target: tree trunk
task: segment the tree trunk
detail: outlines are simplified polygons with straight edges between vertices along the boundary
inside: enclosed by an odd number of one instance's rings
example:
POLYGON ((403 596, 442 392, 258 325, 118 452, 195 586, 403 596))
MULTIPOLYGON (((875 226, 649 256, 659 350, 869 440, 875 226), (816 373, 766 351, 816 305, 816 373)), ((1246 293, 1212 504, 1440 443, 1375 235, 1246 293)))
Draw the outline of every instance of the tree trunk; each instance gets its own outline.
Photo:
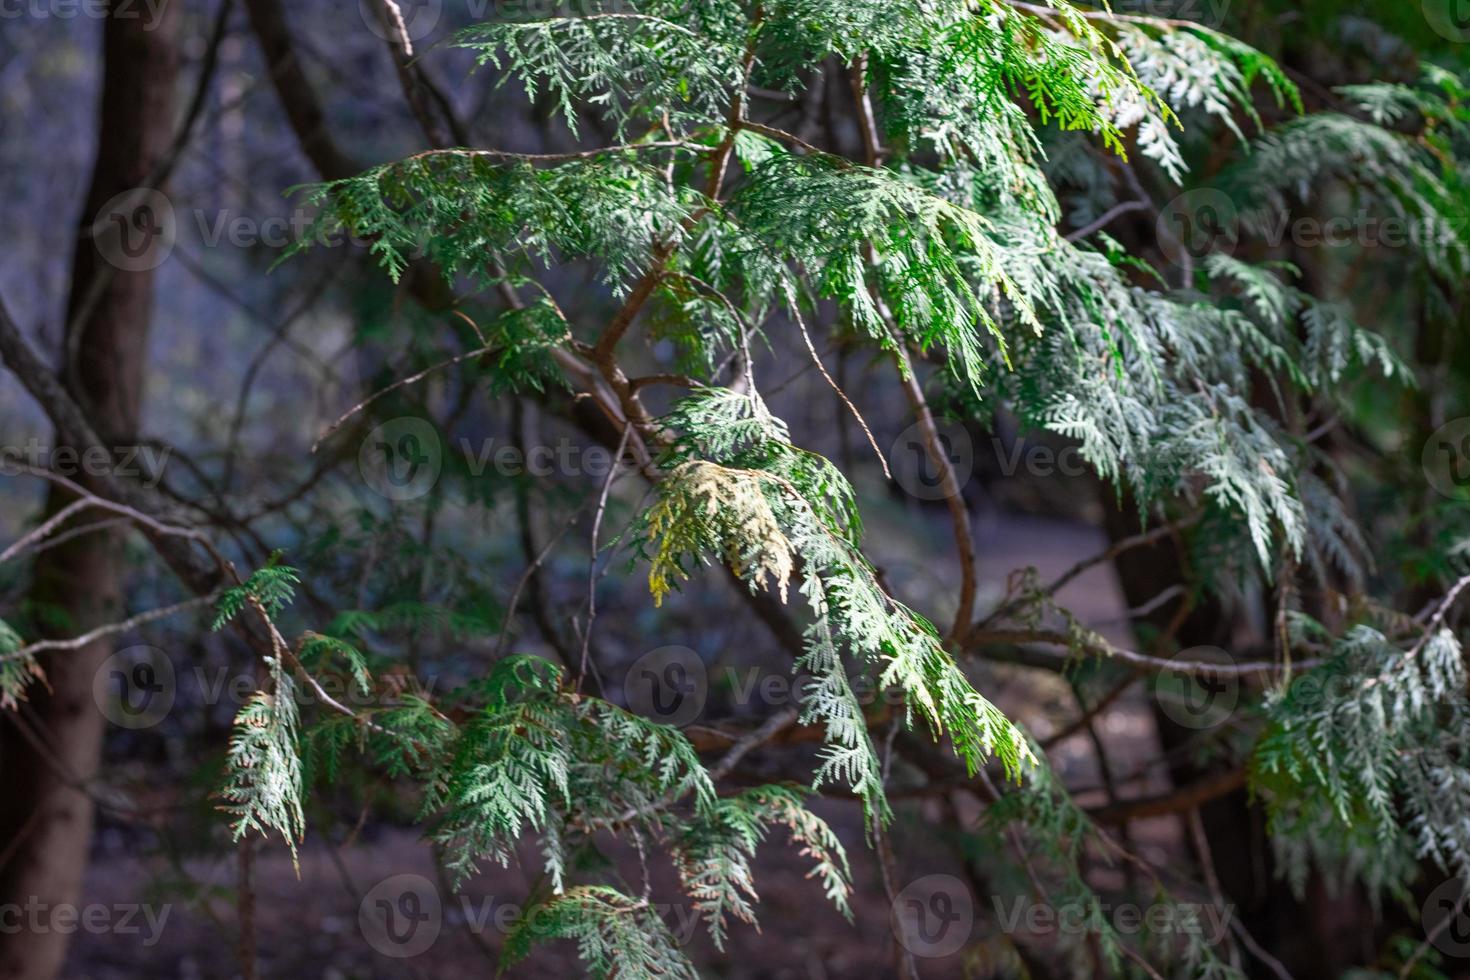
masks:
MULTIPOLYGON (((121 193, 146 185, 168 150, 172 136, 178 63, 176 47, 179 3, 171 1, 145 17, 135 5, 113 3, 103 29, 103 70, 97 157, 76 243, 61 374, 109 447, 136 442, 146 364, 147 339, 153 296, 152 261, 135 248, 152 226, 149 214, 138 215, 133 229, 113 229, 116 235, 132 235, 121 261, 93 232, 102 209, 121 193)), ((69 934, 47 926, 58 907, 79 905, 93 825, 93 804, 87 788, 97 771, 105 722, 92 694, 93 676, 113 650, 104 639, 83 648, 42 657, 47 685, 33 685, 30 701, 0 726, 0 838, 9 857, 0 868, 0 900, 24 910, 20 932, 0 931, 0 976, 47 980, 62 970, 69 934)), ((123 616, 122 541, 115 533, 93 533, 41 553, 36 560, 31 598, 41 628, 71 635, 123 616)), ((65 505, 71 496, 53 485, 47 501, 48 513, 65 505)), ((118 213, 131 218, 132 198, 118 213)))
MULTIPOLYGON (((1345 943, 1343 935, 1372 938, 1372 927, 1359 896, 1330 901, 1314 874, 1311 880, 1314 895, 1305 903, 1299 902, 1276 876, 1262 812, 1251 805, 1247 790, 1241 788, 1198 807, 1216 875, 1234 917, 1253 934, 1254 938, 1278 957, 1297 980, 1337 977, 1363 953, 1357 945, 1345 943)), ((1113 562, 1129 608, 1142 605, 1171 584, 1187 580, 1187 572, 1172 542, 1165 540, 1120 554, 1113 562)), ((1178 627, 1175 638, 1180 648, 1211 646, 1231 650, 1232 623, 1218 602, 1205 598, 1178 627)), ((1135 502, 1129 495, 1120 507, 1113 507, 1105 490, 1106 528, 1113 543, 1142 531, 1135 502)), ((1198 731, 1179 725, 1157 708, 1154 713, 1163 751, 1178 752, 1198 731)), ((1181 755, 1168 768, 1175 785, 1185 785, 1210 774, 1210 767, 1198 768, 1187 755, 1181 755)), ((1162 632, 1178 607, 1171 602, 1143 619, 1155 630, 1162 632)), ((1254 976, 1262 965, 1246 953, 1248 973, 1254 976)))

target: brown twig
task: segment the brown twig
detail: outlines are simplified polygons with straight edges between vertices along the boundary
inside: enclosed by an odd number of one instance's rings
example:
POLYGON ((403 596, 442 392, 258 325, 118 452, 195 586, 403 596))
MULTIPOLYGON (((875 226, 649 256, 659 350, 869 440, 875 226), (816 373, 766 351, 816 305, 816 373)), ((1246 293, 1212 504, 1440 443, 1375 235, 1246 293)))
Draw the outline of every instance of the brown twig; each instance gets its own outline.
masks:
POLYGON ((168 617, 184 611, 213 603, 218 597, 217 592, 207 595, 195 597, 172 605, 147 611, 118 622, 101 626, 73 638, 37 641, 0 656, 0 662, 19 660, 41 652, 55 650, 74 650, 79 649, 103 637, 126 632, 144 624, 168 617))
MULTIPOLYGON (((574 689, 579 689, 587 670, 592 630, 596 617, 596 573, 599 547, 598 542, 602 520, 606 509, 611 487, 617 475, 617 468, 615 464, 609 470, 603 482, 593 520, 590 536, 590 556, 587 581, 588 597, 588 615, 582 638, 580 662, 574 689)), ((631 430, 631 425, 626 424, 614 455, 614 460, 620 460, 626 450, 631 430)))
POLYGON ((1166 793, 1122 801, 1117 804, 1088 809, 1089 816, 1096 822, 1106 824, 1121 824, 1137 819, 1181 813, 1245 787, 1247 775, 1244 768, 1236 768, 1206 777, 1166 793))
MULTIPOLYGON (((1243 677, 1255 675, 1272 676, 1280 672, 1283 665, 1268 661, 1220 662, 1151 656, 1115 646, 1102 640, 1090 642, 1083 638, 1079 641, 1087 649, 1113 660, 1152 671, 1167 671, 1197 677, 1243 677)), ((1036 643, 1070 648, 1080 640, 1052 630, 1011 629, 973 630, 965 639, 965 647, 972 648, 993 644, 1025 644, 1036 643)), ((1307 669, 1320 665, 1320 658, 1296 662, 1296 668, 1307 669)))

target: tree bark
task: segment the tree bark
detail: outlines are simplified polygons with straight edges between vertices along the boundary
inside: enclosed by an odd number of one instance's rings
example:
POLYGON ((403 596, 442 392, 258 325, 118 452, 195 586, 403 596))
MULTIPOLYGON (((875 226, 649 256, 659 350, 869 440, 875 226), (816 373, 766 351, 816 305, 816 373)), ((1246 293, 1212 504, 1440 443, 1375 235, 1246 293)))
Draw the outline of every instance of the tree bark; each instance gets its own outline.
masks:
MULTIPOLYGON (((154 272, 113 267, 99 250, 92 230, 100 210, 119 193, 147 185, 170 147, 174 119, 179 2, 169 2, 145 18, 133 5, 113 3, 104 24, 98 149, 91 184, 78 226, 61 374, 108 447, 136 442, 145 376, 147 341, 153 300, 154 272)), ((113 650, 105 640, 41 658, 47 684, 33 686, 30 701, 0 724, 0 836, 10 857, 0 869, 0 902, 37 908, 42 928, 32 929, 27 911, 20 932, 0 932, 0 976, 47 980, 62 971, 69 933, 45 926, 58 907, 79 905, 95 815, 88 785, 97 773, 105 721, 92 695, 93 676, 113 650)), ((73 635, 124 615, 122 542, 118 533, 93 533, 38 555, 31 594, 38 628, 73 635)), ((53 485, 47 501, 48 513, 65 506, 70 496, 53 485)), ((68 444, 64 434, 57 433, 56 447, 68 444)))
MULTIPOLYGON (((1239 786, 1201 801, 1199 809, 1217 879, 1238 920, 1300 980, 1335 977, 1350 965, 1359 951, 1327 938, 1333 914, 1347 915, 1348 905, 1298 901, 1276 876, 1261 809, 1252 805, 1246 788, 1239 786)), ((1188 573, 1174 543, 1167 539, 1120 554, 1113 562, 1129 608, 1141 605, 1172 584, 1188 580, 1188 573)), ((1233 624, 1229 614, 1216 600, 1204 598, 1178 626, 1174 637, 1180 649, 1206 645, 1230 650, 1233 624)), ((1215 783, 1223 790, 1240 775, 1197 766, 1188 755, 1179 755, 1168 770, 1176 788, 1215 783)), ((1144 530, 1131 495, 1116 507, 1105 490, 1106 530, 1114 543, 1144 530)), ((1154 716, 1163 751, 1179 753, 1198 732, 1177 724, 1156 707, 1154 716)), ((1178 606, 1171 602, 1142 619, 1155 631, 1164 631, 1178 606)), ((1359 935, 1372 927, 1355 919, 1353 927, 1359 935)), ((1252 972, 1261 964, 1249 961, 1252 972)))

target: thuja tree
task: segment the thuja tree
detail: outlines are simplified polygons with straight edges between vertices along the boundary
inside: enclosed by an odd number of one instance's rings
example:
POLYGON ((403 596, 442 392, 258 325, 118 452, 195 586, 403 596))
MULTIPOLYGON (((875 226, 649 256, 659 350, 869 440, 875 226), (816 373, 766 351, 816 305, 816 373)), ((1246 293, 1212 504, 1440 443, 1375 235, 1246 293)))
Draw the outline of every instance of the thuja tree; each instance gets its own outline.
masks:
MULTIPOLYGON (((438 274, 459 293, 470 346, 433 370, 474 363, 497 387, 536 396, 565 387, 600 415, 608 443, 652 492, 633 521, 608 533, 646 579, 651 602, 735 577, 753 613, 784 626, 803 699, 711 755, 678 730, 633 713, 597 680, 588 624, 563 663, 510 653, 461 690, 433 695, 394 688, 392 659, 363 652, 368 633, 448 615, 410 604, 343 614, 293 638, 275 624, 304 582, 284 558, 227 583, 215 625, 237 624, 263 654, 267 680, 236 719, 223 792, 236 834, 303 839, 311 787, 353 769, 418 783, 418 819, 459 881, 534 840, 545 884, 502 953, 513 964, 542 940, 572 939, 591 972, 611 977, 694 975, 646 884, 627 884, 581 859, 600 834, 631 840, 645 863, 662 850, 718 946, 735 923, 756 921, 753 851, 772 829, 783 828, 824 898, 846 913, 853 885, 843 844, 809 806, 812 793, 859 799, 868 843, 890 869, 888 785, 896 743, 920 770, 978 794, 995 855, 1026 874, 1032 893, 1084 908, 1087 928, 1067 951, 1082 971, 1239 975, 1246 959, 1232 942, 1211 947, 1195 929, 1138 938, 1119 934, 1085 869, 1100 856, 1129 868, 1132 886, 1164 906, 1216 886, 1156 870, 1093 820, 1049 769, 1044 750, 972 681, 986 660, 1077 664, 1245 684, 1252 705, 1198 751, 1247 772, 1288 884, 1301 889, 1313 871, 1365 883, 1376 897, 1402 898, 1427 865, 1470 877, 1465 677, 1451 609, 1462 588, 1453 516, 1434 516, 1423 609, 1401 612, 1370 591, 1369 549, 1353 521, 1349 482, 1323 443, 1336 424, 1362 422, 1355 384, 1411 390, 1416 380, 1392 343, 1304 285, 1293 265, 1220 248, 1220 213, 1182 201, 1158 213, 1161 250, 1132 255, 1109 226, 1149 201, 1089 200, 1083 191, 1116 160, 1173 183, 1187 180, 1190 133, 1223 132, 1242 146, 1223 178, 1231 245, 1266 237, 1287 208, 1333 180, 1414 227, 1412 263, 1448 295, 1468 270, 1459 174, 1468 92, 1452 72, 1429 68, 1417 82, 1349 86, 1330 111, 1310 112, 1275 61, 1211 27, 1050 3, 823 0, 681 3, 646 0, 537 19, 502 17, 459 33, 451 43, 556 116, 566 152, 531 154, 447 144, 407 35, 390 33, 408 94, 438 148, 299 192, 321 215, 306 242, 349 233, 365 243, 392 279, 438 274), (1075 444, 1114 504, 1153 528, 1117 543, 1094 564, 1167 538, 1182 543, 1189 575, 1170 593, 1182 612, 1212 598, 1271 597, 1267 645, 1235 663, 1180 657, 1167 630, 1144 652, 1116 647, 1055 600, 1063 584, 1020 569, 998 602, 978 594, 970 519, 936 417, 939 410, 987 429, 1001 413, 1075 444), (822 361, 830 344, 866 351, 903 391, 948 506, 961 573, 948 614, 937 624, 898 600, 869 559, 850 473, 804 447, 767 405, 762 350, 801 350, 884 466, 871 426, 822 361), (741 759, 792 726, 821 742, 806 785, 729 785, 741 759), (788 121, 778 107, 815 91, 846 100, 847 132, 788 121), (591 267, 614 306, 596 320, 558 288, 560 270, 591 267), (869 684, 891 693, 898 710, 878 718, 856 691, 869 684), (671 343, 678 369, 648 371, 647 340, 671 343), (325 677, 349 676, 362 697, 332 698, 325 677)), ((21 697, 38 667, 7 631, 6 695, 21 697)), ((1386 955, 1407 974, 1435 955, 1414 944, 1386 955)), ((353 408, 344 422, 425 375, 419 371, 353 408)), ((612 479, 592 498, 599 527, 612 479)))
MULTIPOLYGON (((793 667, 812 676, 797 722, 821 727, 824 744, 810 786, 858 794, 877 841, 889 817, 881 756, 850 679, 856 673, 903 694, 902 722, 946 743, 973 776, 994 764, 1005 789, 993 815, 1043 839, 1081 903, 1097 901, 1068 865, 1097 833, 1060 794, 1033 745, 968 679, 961 662, 999 643, 1047 639, 1085 657, 1117 653, 1052 602, 1053 589, 1022 577, 1003 605, 978 622, 973 572, 964 573, 953 621, 935 626, 888 594, 862 551, 862 527, 848 479, 823 457, 802 449, 764 401, 752 351, 777 330, 798 334, 813 360, 831 335, 876 349, 902 380, 937 472, 950 466, 918 376, 933 364, 949 405, 983 419, 1002 402, 1027 425, 1076 440, 1086 461, 1138 509, 1195 530, 1204 589, 1250 580, 1281 585, 1275 657, 1257 664, 1182 666, 1203 675, 1266 673, 1271 679, 1256 747, 1244 751, 1294 880, 1301 882, 1307 853, 1398 887, 1419 855, 1461 872, 1470 853, 1459 814, 1465 772, 1456 736, 1465 707, 1460 645, 1444 620, 1453 592, 1418 620, 1383 610, 1356 592, 1362 548, 1311 438, 1292 429, 1285 406, 1341 407, 1340 392, 1360 377, 1410 383, 1390 345, 1294 284, 1292 269, 1212 254, 1190 262, 1197 230, 1177 220, 1178 289, 1101 233, 1063 237, 1043 145, 1053 134, 1084 132, 1104 150, 1147 158, 1172 180, 1187 169, 1176 136, 1184 124, 1260 128, 1255 97, 1300 112, 1297 92, 1269 58, 1205 27, 1074 9, 999 3, 816 3, 647 5, 472 27, 453 41, 554 107, 574 137, 593 115, 615 142, 550 156, 465 148, 432 151, 305 192, 327 231, 360 235, 395 278, 415 256, 503 296, 507 311, 478 327, 505 383, 563 379, 594 397, 658 496, 631 529, 655 602, 706 563, 723 563, 756 594, 772 593, 803 622, 793 667), (852 87, 860 153, 820 146, 751 112, 752 87, 797 93, 837 77, 852 87), (564 311, 541 280, 548 268, 591 261, 620 305, 603 324, 564 311), (1332 631, 1290 600, 1300 576, 1342 593, 1358 608, 1332 631), (636 377, 626 352, 641 330, 679 345, 683 374, 636 377), (662 384, 686 389, 663 415, 648 409, 643 393, 662 384), (1381 848, 1380 860, 1356 867, 1353 848, 1381 848)), ((842 908, 848 888, 840 849, 794 793, 771 787, 721 797, 685 740, 583 693, 583 679, 508 661, 492 674, 473 722, 449 726, 427 704, 397 717, 335 719, 306 739, 355 737, 425 780, 425 815, 456 869, 505 857, 522 833, 539 834, 552 887, 543 933, 577 938, 591 966, 615 973, 687 969, 631 895, 579 884, 567 874, 566 848, 600 827, 664 841, 718 941, 727 917, 753 918, 746 856, 765 823, 786 822, 814 855, 827 896, 842 908)), ((1295 190, 1330 168, 1352 168, 1386 209, 1413 219, 1428 263, 1447 278, 1465 272, 1449 156, 1462 120, 1458 79, 1431 72, 1420 86, 1361 86, 1344 93, 1356 111, 1304 116, 1262 136, 1235 178, 1239 225, 1262 228, 1295 190), (1423 131, 1396 126, 1412 110, 1423 131)), ((298 834, 295 725, 266 691, 237 742, 234 795, 242 823, 298 834)), ((1144 952, 1127 947, 1099 914, 1094 938, 1109 968, 1146 954, 1208 974, 1232 971, 1213 951, 1187 940, 1144 952)), ((967 570, 969 528, 951 486, 956 535, 967 570)))

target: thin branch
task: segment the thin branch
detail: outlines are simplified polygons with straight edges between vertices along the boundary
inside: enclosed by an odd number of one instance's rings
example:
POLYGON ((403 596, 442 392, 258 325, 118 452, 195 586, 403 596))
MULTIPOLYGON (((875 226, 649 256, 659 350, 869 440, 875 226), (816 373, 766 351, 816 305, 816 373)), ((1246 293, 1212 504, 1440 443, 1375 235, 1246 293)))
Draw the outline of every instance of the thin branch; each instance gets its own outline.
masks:
MULTIPOLYGON (((1115 646, 1105 641, 1074 637, 1052 630, 1031 629, 999 630, 973 630, 964 640, 968 649, 994 644, 1025 644, 1036 643, 1069 648, 1080 642, 1082 646, 1098 654, 1122 663, 1154 671, 1166 671, 1198 677, 1242 677, 1254 675, 1272 676, 1280 672, 1283 666, 1271 661, 1219 662, 1150 656, 1115 646)), ((1311 659, 1295 664, 1297 668, 1308 669, 1320 665, 1321 659, 1311 659)))
POLYGON ((400 7, 394 0, 381 0, 393 31, 397 47, 405 58, 411 58, 413 54, 413 43, 400 7))
POLYGON ((437 148, 410 155, 400 162, 447 156, 458 157, 502 159, 530 162, 543 162, 550 163, 583 160, 615 153, 656 149, 687 149, 697 154, 706 155, 715 152, 715 148, 682 140, 666 140, 638 143, 615 144, 585 150, 554 153, 526 153, 483 148, 437 148))
POLYGON ((1240 921, 1238 917, 1232 917, 1230 921, 1230 928, 1235 932, 1241 943, 1247 950, 1269 968, 1279 980, 1293 980, 1292 975, 1279 960, 1266 951, 1254 938, 1240 921))
POLYGON ((796 706, 788 706, 770 716, 761 725, 737 739, 708 771, 711 780, 716 781, 728 775, 749 752, 771 741, 787 729, 794 725, 800 713, 796 706))
POLYGON ((502 657, 520 598, 526 586, 558 542, 574 525, 591 501, 590 495, 565 521, 561 529, 548 540, 523 572, 512 593, 507 607, 502 628, 495 649, 495 660, 502 657))
POLYGON ((1088 814, 1096 822, 1106 824, 1122 824, 1132 820, 1182 813, 1242 788, 1246 785, 1247 774, 1244 768, 1237 768, 1203 778, 1163 794, 1122 801, 1116 804, 1089 809, 1088 814))
POLYGON ((124 517, 113 517, 78 526, 53 535, 33 549, 33 555, 55 548, 69 541, 94 533, 100 533, 113 528, 130 525, 131 521, 124 517))
POLYGON ((348 420, 381 398, 397 390, 412 384, 435 372, 494 351, 496 347, 491 345, 460 354, 427 367, 412 375, 398 380, 375 392, 355 405, 324 429, 312 445, 311 452, 315 453, 323 442, 333 434, 348 420))
MULTIPOLYGON (((1202 818, 1200 808, 1196 806, 1187 811, 1186 821, 1190 837, 1205 881, 1215 907, 1222 914, 1227 911, 1227 901, 1214 864, 1213 854, 1202 818)), ((1240 969, 1239 952, 1232 946, 1232 964, 1236 969, 1240 969)))
POLYGON ((103 637, 127 632, 137 627, 184 611, 213 603, 218 597, 218 592, 196 597, 172 605, 143 612, 118 622, 101 626, 81 635, 68 639, 37 641, 0 656, 0 662, 20 660, 45 651, 56 650, 77 650, 103 637))
POLYGON ((1139 210, 1147 210, 1152 207, 1151 203, 1139 200, 1130 200, 1118 204, 1110 208, 1092 222, 1067 234, 1064 239, 1069 242, 1075 242, 1085 238, 1100 230, 1122 215, 1139 210))
POLYGON ((0 565, 26 550, 32 544, 40 541, 75 514, 92 506, 90 497, 82 497, 64 506, 44 522, 0 553, 0 565))
MULTIPOLYGON (((575 688, 579 689, 587 670, 592 630, 596 617, 596 576, 600 528, 607 504, 611 487, 617 477, 617 465, 610 467, 602 485, 590 533, 590 556, 587 581, 588 595, 588 617, 582 638, 580 662, 575 688)), ((614 455, 614 461, 621 460, 626 449, 631 432, 631 425, 626 424, 614 455)))
POLYGON ((802 317, 793 304, 792 313, 812 362, 826 382, 838 396, 858 423, 875 454, 883 471, 885 478, 891 480, 892 476, 887 461, 863 416, 826 369, 815 347, 802 317))
POLYGON ((1413 953, 1404 963, 1397 976, 1399 980, 1407 980, 1416 965, 1425 955, 1430 947, 1461 915, 1470 897, 1470 890, 1462 885, 1462 892, 1459 899, 1449 913, 1429 931, 1425 938, 1416 948, 1413 953))
MULTIPOLYGON (((788 143, 801 149, 810 155, 833 156, 796 135, 782 129, 748 120, 743 120, 741 128, 763 135, 780 142, 788 143)), ((841 166, 842 158, 833 157, 834 162, 841 166)))
POLYGON ((944 450, 933 415, 905 348, 900 343, 896 348, 902 387, 918 422, 927 456, 940 475, 940 488, 949 512, 961 575, 961 582, 957 608, 947 638, 949 643, 958 643, 970 627, 978 586, 973 533, 969 514, 952 462, 944 450))
POLYGON ((1139 673, 1135 671, 1122 679, 1100 699, 1088 708, 1076 719, 1071 723, 1040 742, 1041 747, 1045 751, 1050 749, 1086 728, 1109 707, 1134 683, 1139 679, 1139 673))
MULTIPOLYGON (((1113 560, 1131 550, 1153 544, 1178 532, 1190 528, 1202 519, 1202 513, 1197 513, 1186 518, 1161 525, 1148 531, 1120 539, 1101 552, 1077 562, 1038 593, 1036 598, 1051 598, 1088 569, 1113 560)), ((980 621, 977 628, 982 628, 1007 616, 1033 598, 1028 596, 1003 604, 980 621)))

